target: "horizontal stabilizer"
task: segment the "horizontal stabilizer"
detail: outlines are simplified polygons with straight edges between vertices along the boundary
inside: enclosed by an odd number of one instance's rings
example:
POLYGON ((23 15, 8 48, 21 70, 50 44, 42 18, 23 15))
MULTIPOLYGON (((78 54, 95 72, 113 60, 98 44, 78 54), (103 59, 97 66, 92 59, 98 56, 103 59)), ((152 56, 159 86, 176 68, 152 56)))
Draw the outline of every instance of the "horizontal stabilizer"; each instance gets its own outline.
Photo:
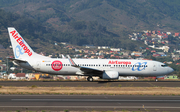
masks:
POLYGON ((27 63, 27 61, 18 59, 12 58, 6 58, 12 61, 15 61, 23 63, 27 63))

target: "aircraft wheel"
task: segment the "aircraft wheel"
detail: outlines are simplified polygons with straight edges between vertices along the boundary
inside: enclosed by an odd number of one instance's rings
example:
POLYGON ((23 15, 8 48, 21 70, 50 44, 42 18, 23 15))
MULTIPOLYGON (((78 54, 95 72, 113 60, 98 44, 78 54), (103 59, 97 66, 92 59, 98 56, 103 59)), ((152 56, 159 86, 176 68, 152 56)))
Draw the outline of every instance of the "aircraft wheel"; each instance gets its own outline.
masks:
POLYGON ((87 81, 89 81, 89 77, 88 76, 87 81))
POLYGON ((158 82, 158 79, 156 77, 155 81, 158 82))
POLYGON ((93 82, 93 78, 92 77, 88 77, 87 80, 87 81, 92 82, 93 82))

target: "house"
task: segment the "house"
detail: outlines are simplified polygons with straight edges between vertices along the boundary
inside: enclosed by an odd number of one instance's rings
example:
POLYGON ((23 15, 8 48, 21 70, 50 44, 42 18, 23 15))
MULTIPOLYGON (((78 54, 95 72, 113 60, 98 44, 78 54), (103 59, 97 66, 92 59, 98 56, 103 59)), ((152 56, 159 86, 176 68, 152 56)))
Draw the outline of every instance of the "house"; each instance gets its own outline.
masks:
POLYGON ((115 55, 112 54, 110 57, 114 57, 115 55))
POLYGON ((98 56, 98 59, 103 59, 104 57, 105 56, 102 55, 98 56))
POLYGON ((166 34, 171 35, 171 32, 166 32, 166 34))
POLYGON ((16 79, 16 77, 15 73, 11 73, 8 75, 8 79, 16 79))
POLYGON ((19 80, 26 79, 26 74, 24 73, 17 73, 16 75, 16 79, 19 80))
POLYGON ((120 48, 110 48, 111 51, 120 51, 120 48))
POLYGON ((84 50, 84 53, 89 53, 89 50, 84 50))
POLYGON ((156 33, 155 29, 154 31, 152 31, 153 34, 157 34, 156 33))
POLYGON ((162 55, 158 54, 153 54, 152 56, 154 57, 158 57, 162 55))
POLYGON ((129 56, 129 52, 122 52, 123 54, 123 56, 129 56))
POLYGON ((151 33, 146 33, 147 36, 151 36, 151 33))
POLYGON ((136 52, 134 51, 130 54, 133 56, 142 56, 142 53, 140 52, 136 52))
POLYGON ((97 56, 91 56, 91 59, 93 59, 97 58, 97 56))
POLYGON ((65 45, 69 43, 63 42, 59 43, 65 45))
POLYGON ((90 45, 85 45, 85 48, 96 48, 96 46, 90 45))
POLYGON ((179 37, 180 33, 175 33, 175 37, 179 37))
POLYGON ((153 50, 152 49, 151 53, 155 53, 157 51, 153 50))
POLYGON ((107 46, 98 46, 98 49, 109 49, 111 47, 107 46))

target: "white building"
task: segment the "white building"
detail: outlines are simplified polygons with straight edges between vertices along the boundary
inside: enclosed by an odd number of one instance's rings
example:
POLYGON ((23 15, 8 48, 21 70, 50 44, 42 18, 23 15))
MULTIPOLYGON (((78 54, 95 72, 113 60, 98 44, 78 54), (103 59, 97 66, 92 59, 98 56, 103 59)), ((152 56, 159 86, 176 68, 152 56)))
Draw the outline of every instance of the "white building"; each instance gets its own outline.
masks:
POLYGON ((120 51, 122 49, 118 48, 110 48, 111 51, 120 51))
POLYGON ((16 79, 16 77, 15 73, 10 73, 8 77, 8 79, 16 79))
POLYGON ((109 49, 111 47, 107 46, 98 46, 98 49, 109 49))

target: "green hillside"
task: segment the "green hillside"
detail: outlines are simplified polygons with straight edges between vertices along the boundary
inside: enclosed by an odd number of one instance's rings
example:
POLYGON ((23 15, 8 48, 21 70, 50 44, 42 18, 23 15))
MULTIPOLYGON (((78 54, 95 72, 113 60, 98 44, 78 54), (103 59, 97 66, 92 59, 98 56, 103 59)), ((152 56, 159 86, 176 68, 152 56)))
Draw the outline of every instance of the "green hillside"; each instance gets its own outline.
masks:
POLYGON ((180 15, 180 1, 178 0, 168 1, 170 0, 111 0, 50 0, 52 1, 46 0, 2 0, 0 3, 0 7, 8 11, 22 15, 39 21, 45 25, 51 26, 58 30, 62 30, 62 26, 73 20, 74 21, 96 21, 102 25, 107 27, 108 30, 119 34, 124 30, 134 30, 155 29, 170 30, 174 30, 178 31, 180 24, 179 25, 180 15), (161 26, 157 27, 157 25, 158 24, 161 26))
MULTIPOLYGON (((155 30, 170 31, 178 32, 180 27, 180 11, 179 4, 180 6, 180 1, 176 0, 171 1, 167 0, 157 0, 159 1, 151 0, 37 0, 0 0, 0 7, 4 10, 0 10, 0 36, 1 34, 0 40, 2 45, 6 48, 11 44, 8 42, 7 32, 6 28, 9 26, 15 27, 24 37, 30 41, 38 40, 49 44, 53 44, 55 42, 67 42, 73 44, 82 46, 86 44, 111 46, 112 47, 121 47, 125 49, 134 50, 140 47, 145 45, 142 43, 131 41, 127 38, 129 33, 131 33, 134 31, 151 30, 155 30)), ((32 46, 37 50, 36 43, 32 46)))

